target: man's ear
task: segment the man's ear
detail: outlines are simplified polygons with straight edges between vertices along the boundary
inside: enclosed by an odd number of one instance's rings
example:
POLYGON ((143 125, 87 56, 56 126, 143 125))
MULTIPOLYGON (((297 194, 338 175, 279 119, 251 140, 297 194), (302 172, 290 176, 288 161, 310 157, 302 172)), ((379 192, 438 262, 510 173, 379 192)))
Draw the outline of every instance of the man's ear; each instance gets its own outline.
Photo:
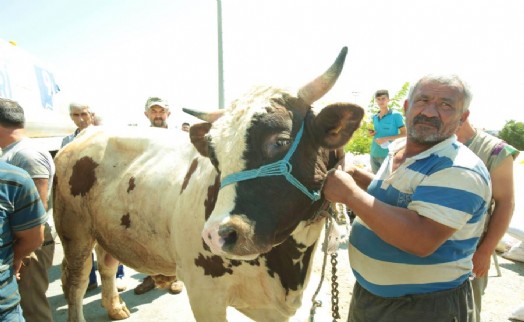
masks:
POLYGON ((403 105, 404 115, 408 114, 407 113, 408 107, 409 107, 409 103, 407 99, 405 99, 403 105))
POLYGON ((468 119, 470 112, 468 109, 467 111, 462 114, 460 121, 460 125, 461 125, 468 119))

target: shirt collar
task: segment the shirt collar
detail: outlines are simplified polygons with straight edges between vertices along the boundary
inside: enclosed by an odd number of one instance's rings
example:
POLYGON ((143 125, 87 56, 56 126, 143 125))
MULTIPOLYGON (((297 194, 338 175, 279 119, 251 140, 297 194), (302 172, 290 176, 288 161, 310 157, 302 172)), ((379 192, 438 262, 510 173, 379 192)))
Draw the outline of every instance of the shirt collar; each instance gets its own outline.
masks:
MULTIPOLYGON (((439 143, 424 151, 408 159, 420 160, 427 157, 437 152, 442 150, 451 144, 458 142, 455 134, 439 143)), ((407 139, 405 138, 400 138, 392 142, 389 148, 389 155, 393 155, 403 148, 405 147, 407 139)))

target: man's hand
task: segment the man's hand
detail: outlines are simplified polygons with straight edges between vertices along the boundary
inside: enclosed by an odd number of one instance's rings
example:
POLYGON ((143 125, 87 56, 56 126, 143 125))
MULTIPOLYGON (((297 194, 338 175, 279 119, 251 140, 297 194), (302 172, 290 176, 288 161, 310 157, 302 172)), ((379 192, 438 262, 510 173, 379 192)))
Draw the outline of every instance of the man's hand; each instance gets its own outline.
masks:
POLYGON ((476 277, 482 277, 488 274, 491 262, 491 257, 492 253, 486 253, 479 249, 477 249, 473 256, 473 273, 474 273, 476 277))
POLYGON ((347 173, 343 171, 341 166, 337 166, 337 168, 329 171, 326 177, 324 182, 324 186, 322 192, 327 201, 342 203, 347 205, 349 197, 351 193, 354 189, 359 189, 355 181, 352 176, 347 173))
POLYGON ((374 140, 378 143, 376 144, 382 145, 382 144, 387 142, 390 140, 386 137, 380 137, 382 138, 377 138, 374 140))

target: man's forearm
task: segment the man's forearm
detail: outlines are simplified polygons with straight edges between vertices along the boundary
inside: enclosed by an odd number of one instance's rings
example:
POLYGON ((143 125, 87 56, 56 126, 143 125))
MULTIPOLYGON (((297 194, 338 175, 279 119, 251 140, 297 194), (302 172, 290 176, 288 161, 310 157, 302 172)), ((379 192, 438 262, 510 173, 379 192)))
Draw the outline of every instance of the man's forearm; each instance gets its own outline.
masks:
POLYGON ((41 246, 44 240, 44 224, 36 227, 20 232, 15 233, 16 239, 13 247, 14 255, 14 260, 15 262, 20 260, 27 256, 36 249, 41 246))
POLYGON ((491 253, 495 250, 498 243, 502 238, 506 232, 510 224, 513 212, 513 204, 495 204, 494 210, 491 216, 487 231, 482 240, 479 244, 478 247, 479 250, 491 253))

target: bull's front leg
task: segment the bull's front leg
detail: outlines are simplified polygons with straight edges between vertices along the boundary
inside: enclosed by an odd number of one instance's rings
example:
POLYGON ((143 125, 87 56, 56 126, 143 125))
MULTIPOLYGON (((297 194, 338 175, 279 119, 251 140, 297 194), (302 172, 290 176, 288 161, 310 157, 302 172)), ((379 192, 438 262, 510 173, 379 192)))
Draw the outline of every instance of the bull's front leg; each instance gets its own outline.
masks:
POLYGON ((130 312, 126 306, 125 302, 121 299, 116 286, 116 272, 118 268, 119 262, 115 259, 98 244, 95 247, 98 260, 98 269, 101 277, 102 291, 102 304, 107 311, 110 318, 114 320, 121 320, 130 317, 130 312))

